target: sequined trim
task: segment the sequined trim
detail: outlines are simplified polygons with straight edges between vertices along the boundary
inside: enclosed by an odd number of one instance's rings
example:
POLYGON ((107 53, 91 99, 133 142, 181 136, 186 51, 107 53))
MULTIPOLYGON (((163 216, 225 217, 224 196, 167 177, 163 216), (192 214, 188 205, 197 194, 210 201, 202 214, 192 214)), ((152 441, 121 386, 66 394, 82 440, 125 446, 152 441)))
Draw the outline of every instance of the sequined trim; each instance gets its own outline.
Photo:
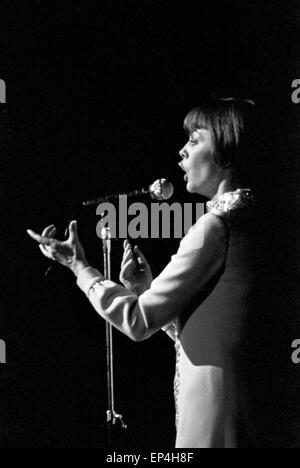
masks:
POLYGON ((176 323, 173 321, 166 326, 162 328, 162 330, 170 335, 174 341, 176 341, 177 331, 176 323))
POLYGON ((179 416, 179 407, 178 403, 180 384, 180 373, 179 368, 180 350, 181 344, 180 346, 180 341, 178 336, 177 329, 176 330, 175 342, 176 362, 175 366, 174 387, 174 392, 175 412, 175 421, 176 427, 178 426, 179 416))
POLYGON ((244 216, 248 214, 249 210, 245 210, 245 208, 249 208, 252 204, 254 202, 254 198, 251 192, 251 189, 240 189, 240 188, 235 191, 227 192, 223 194, 215 200, 207 202, 206 206, 208 212, 216 215, 225 217, 232 218, 236 215, 241 213, 242 209, 244 216))

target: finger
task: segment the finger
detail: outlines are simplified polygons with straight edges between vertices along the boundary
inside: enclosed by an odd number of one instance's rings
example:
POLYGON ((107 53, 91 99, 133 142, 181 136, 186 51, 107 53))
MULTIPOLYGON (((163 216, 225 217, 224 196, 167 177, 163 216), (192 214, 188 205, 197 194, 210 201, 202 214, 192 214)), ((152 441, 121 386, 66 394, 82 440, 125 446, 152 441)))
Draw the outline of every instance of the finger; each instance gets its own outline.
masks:
POLYGON ((51 237, 54 233, 56 230, 55 226, 53 225, 49 225, 51 226, 46 227, 43 231, 41 235, 44 237, 46 236, 47 237, 51 237))
POLYGON ((123 254, 123 258, 124 258, 129 255, 134 256, 133 251, 131 247, 127 247, 124 251, 123 254))
POLYGON ((78 240, 77 225, 77 221, 74 220, 70 222, 69 227, 69 239, 67 239, 73 243, 76 243, 78 240))
POLYGON ((127 261, 124 265, 122 269, 123 272, 128 272, 133 270, 135 266, 134 260, 132 259, 131 259, 127 261))
POLYGON ((132 246, 129 244, 127 244, 124 250, 124 252, 125 254, 129 252, 130 251, 132 251, 132 246))
POLYGON ((44 256, 45 256, 50 259, 54 260, 54 259, 51 253, 47 250, 45 246, 40 244, 39 247, 44 256))
POLYGON ((128 240, 126 239, 123 244, 124 250, 127 250, 132 249, 132 246, 128 240))
POLYGON ((51 238, 45 237, 42 236, 29 229, 28 228, 27 232, 31 238, 32 238, 38 242, 38 243, 46 245, 50 245, 51 244, 53 240, 51 238))
POLYGON ((125 264, 121 270, 120 275, 120 280, 127 280, 129 279, 131 275, 133 270, 134 270, 134 262, 133 260, 129 260, 126 265, 125 264))
POLYGON ((134 258, 132 257, 128 257, 122 261, 121 265, 121 269, 123 269, 128 262, 131 261, 135 262, 134 258))
POLYGON ((136 256, 137 260, 140 265, 145 264, 147 264, 147 261, 145 257, 141 251, 138 246, 135 246, 134 248, 134 252, 136 256))
POLYGON ((130 259, 134 260, 133 252, 129 250, 130 251, 124 252, 122 261, 121 266, 121 267, 124 266, 125 263, 130 259))

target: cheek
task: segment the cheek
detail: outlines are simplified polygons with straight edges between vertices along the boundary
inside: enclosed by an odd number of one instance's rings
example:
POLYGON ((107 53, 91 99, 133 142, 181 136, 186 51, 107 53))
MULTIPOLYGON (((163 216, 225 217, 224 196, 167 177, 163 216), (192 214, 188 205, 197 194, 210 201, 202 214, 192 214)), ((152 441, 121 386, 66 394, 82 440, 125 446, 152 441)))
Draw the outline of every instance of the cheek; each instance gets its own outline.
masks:
POLYGON ((214 156, 213 152, 210 147, 206 147, 201 149, 198 153, 194 154, 194 156, 192 159, 192 168, 194 171, 198 171, 200 172, 205 170, 207 172, 212 172, 212 170, 216 164, 214 160, 214 156))
POLYGON ((218 171, 218 166, 208 158, 206 160, 202 160, 201 162, 198 161, 194 166, 191 171, 194 177, 201 179, 209 177, 213 177, 218 171))
POLYGON ((205 161, 207 162, 202 162, 202 164, 197 167, 195 167, 191 170, 190 177, 190 185, 192 186, 199 187, 208 183, 212 182, 218 177, 219 173, 219 168, 216 164, 211 162, 212 161, 205 161))
POLYGON ((207 165, 207 175, 208 173, 211 177, 215 177, 218 176, 220 171, 220 168, 214 161, 207 165))

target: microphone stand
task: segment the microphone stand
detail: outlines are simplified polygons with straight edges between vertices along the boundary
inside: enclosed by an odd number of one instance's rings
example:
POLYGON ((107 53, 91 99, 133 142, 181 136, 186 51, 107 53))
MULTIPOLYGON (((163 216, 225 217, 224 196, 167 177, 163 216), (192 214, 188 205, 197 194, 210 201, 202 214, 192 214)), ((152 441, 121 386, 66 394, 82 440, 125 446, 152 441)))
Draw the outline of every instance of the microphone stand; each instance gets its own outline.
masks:
MULTIPOLYGON (((114 382, 113 342, 112 325, 106 322, 106 361, 107 383, 107 402, 108 408, 106 412, 107 420, 107 434, 109 447, 112 447, 112 430, 117 421, 120 421, 123 429, 126 429, 127 427, 123 420, 123 416, 115 411, 114 382)), ((111 280, 111 233, 109 227, 103 227, 101 233, 103 248, 104 272, 105 279, 111 280)))

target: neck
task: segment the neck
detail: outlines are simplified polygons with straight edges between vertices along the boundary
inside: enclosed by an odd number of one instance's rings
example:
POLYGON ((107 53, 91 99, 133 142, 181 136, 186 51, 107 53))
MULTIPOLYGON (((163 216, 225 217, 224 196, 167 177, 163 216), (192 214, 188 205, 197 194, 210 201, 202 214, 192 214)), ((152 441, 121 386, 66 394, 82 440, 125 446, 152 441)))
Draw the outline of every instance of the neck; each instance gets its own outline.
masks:
POLYGON ((211 197, 212 202, 213 201, 222 195, 227 192, 234 191, 241 187, 241 185, 239 181, 234 174, 230 174, 222 179, 220 183, 215 194, 211 197))

